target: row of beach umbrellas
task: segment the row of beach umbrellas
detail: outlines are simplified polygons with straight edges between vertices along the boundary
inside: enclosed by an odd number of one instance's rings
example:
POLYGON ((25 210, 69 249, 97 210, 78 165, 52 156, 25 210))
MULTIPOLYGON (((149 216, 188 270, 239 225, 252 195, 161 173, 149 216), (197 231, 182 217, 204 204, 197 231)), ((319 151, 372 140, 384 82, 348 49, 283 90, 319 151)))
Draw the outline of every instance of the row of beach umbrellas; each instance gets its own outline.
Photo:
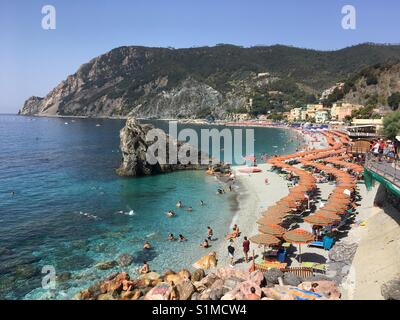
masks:
POLYGON ((309 171, 293 166, 285 162, 292 160, 300 161, 302 165, 315 167, 319 170, 323 171, 334 176, 336 180, 337 184, 335 189, 330 196, 327 203, 318 213, 304 219, 306 221, 314 225, 328 225, 340 221, 340 217, 336 214, 345 210, 351 204, 351 195, 355 187, 355 179, 347 173, 334 167, 328 166, 314 161, 328 158, 335 161, 342 161, 349 158, 345 154, 346 150, 342 145, 351 143, 348 138, 336 132, 323 132, 330 147, 319 150, 302 151, 294 154, 279 156, 272 158, 267 162, 273 166, 297 176, 299 180, 298 184, 290 189, 289 195, 277 202, 275 206, 269 208, 257 222, 259 226, 259 234, 250 238, 250 241, 257 244, 267 246, 275 246, 280 244, 284 240, 290 243, 299 245, 299 253, 301 256, 301 245, 314 241, 314 234, 302 229, 287 230, 282 225, 286 218, 295 212, 303 202, 309 199, 309 194, 316 190, 316 180, 309 171))

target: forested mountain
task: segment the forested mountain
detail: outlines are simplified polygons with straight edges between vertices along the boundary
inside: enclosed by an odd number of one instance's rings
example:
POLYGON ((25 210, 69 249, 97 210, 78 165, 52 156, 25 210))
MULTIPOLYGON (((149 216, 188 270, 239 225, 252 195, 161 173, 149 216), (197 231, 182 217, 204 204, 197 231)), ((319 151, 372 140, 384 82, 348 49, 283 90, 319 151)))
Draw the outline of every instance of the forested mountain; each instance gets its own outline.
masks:
POLYGON ((222 44, 214 47, 200 47, 183 49, 163 48, 153 48, 133 46, 116 48, 107 53, 93 59, 79 68, 77 72, 62 82, 44 98, 32 97, 27 100, 21 110, 20 114, 53 115, 111 116, 133 115, 139 117, 201 117, 211 114, 222 118, 232 112, 239 112, 248 106, 249 100, 253 99, 253 112, 257 114, 269 111, 276 111, 314 101, 322 90, 333 85, 340 80, 349 78, 369 66, 400 61, 400 45, 388 45, 363 44, 335 51, 319 51, 278 45, 272 46, 258 46, 247 48, 222 44))

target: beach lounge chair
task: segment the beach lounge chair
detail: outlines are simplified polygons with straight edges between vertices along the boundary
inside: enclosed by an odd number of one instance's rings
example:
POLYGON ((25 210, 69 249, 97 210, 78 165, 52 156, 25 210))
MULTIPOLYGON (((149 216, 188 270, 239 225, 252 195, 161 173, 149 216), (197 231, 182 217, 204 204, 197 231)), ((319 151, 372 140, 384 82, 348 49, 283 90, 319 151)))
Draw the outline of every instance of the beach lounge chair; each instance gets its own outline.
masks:
POLYGON ((325 273, 326 271, 326 264, 317 263, 311 262, 302 262, 302 267, 309 268, 310 268, 314 271, 319 271, 317 272, 325 273))
POLYGON ((308 247, 313 247, 320 248, 324 249, 324 245, 322 241, 315 241, 313 242, 309 244, 308 243, 308 247))
POLYGON ((295 275, 301 278, 306 278, 310 277, 314 275, 313 270, 312 268, 308 267, 288 267, 280 270, 284 273, 290 273, 295 275))
POLYGON ((255 266, 256 270, 261 270, 259 271, 265 272, 269 270, 270 269, 276 268, 278 269, 282 269, 286 268, 287 264, 288 263, 280 263, 280 262, 275 260, 275 261, 264 260, 260 258, 259 258, 255 260, 255 266))

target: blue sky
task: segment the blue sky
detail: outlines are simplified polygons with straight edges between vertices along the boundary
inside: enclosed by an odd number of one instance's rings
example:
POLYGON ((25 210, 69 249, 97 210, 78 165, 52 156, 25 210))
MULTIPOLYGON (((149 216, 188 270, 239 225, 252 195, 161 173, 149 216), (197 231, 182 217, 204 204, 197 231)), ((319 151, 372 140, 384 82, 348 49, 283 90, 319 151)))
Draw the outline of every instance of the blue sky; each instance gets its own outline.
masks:
POLYGON ((70 74, 74 73, 81 64, 115 47, 126 45, 171 46, 176 48, 207 45, 211 46, 220 43, 230 43, 244 46, 282 44, 326 50, 332 50, 364 42, 399 43, 400 27, 400 0, 383 0, 379 1, 367 0, 282 0, 278 1, 266 0, 129 0, 0 0, 0 113, 17 112, 25 99, 32 95, 43 96, 70 74), (342 15, 341 10, 346 3, 355 6, 357 13, 357 30, 344 30, 341 26, 342 15), (41 9, 47 4, 55 6, 57 13, 57 30, 42 30, 41 25, 42 16, 41 9))

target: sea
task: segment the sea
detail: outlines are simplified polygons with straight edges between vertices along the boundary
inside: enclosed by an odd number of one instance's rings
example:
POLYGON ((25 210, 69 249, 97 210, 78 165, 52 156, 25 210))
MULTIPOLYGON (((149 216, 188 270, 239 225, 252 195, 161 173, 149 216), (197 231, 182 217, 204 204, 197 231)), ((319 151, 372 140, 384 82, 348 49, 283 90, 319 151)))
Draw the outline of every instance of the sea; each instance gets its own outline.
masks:
MULTIPOLYGON (((110 119, 50 118, 9 115, 0 115, 0 299, 71 299, 75 294, 114 272, 126 271, 133 275, 137 274, 137 268, 146 260, 152 269, 160 273, 168 269, 178 270, 188 268, 205 253, 198 247, 207 234, 207 226, 212 226, 216 239, 211 246, 217 246, 229 229, 238 206, 237 197, 238 190, 221 195, 217 195, 217 189, 224 186, 214 177, 206 175, 204 171, 183 171, 149 177, 131 178, 120 178, 114 173, 122 158, 119 146, 119 132, 126 121, 110 119), (100 270, 94 265, 104 262, 115 261, 121 254, 130 254, 134 259, 129 267, 116 266, 107 270, 100 270), (187 242, 166 242, 169 233, 187 237, 187 242), (190 212, 174 207, 178 200, 194 209, 190 212), (45 279, 54 271, 57 280, 54 288, 45 279), (172 209, 178 214, 173 218, 167 218, 164 213, 172 209), (146 251, 142 250, 144 241, 149 241, 153 249, 146 251), (199 205, 203 199, 205 206, 199 205)), ((255 153, 259 159, 261 154, 282 154, 294 152, 301 142, 292 130, 273 128, 254 128, 255 153)), ((198 131, 204 128, 226 128, 210 125, 179 124, 178 129, 191 128, 198 131)), ((168 123, 164 121, 146 121, 161 129, 168 129, 168 123)))

